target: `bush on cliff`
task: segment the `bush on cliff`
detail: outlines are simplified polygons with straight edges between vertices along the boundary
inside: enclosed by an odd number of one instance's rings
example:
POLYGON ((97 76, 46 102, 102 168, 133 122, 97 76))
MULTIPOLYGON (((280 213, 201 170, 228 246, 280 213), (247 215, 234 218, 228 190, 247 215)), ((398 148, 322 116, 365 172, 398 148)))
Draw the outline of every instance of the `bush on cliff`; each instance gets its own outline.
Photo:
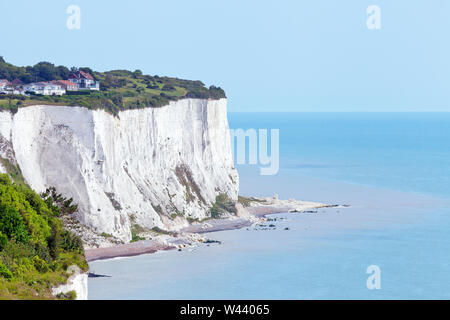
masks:
POLYGON ((216 219, 222 218, 224 216, 228 214, 235 214, 236 212, 236 203, 225 194, 219 194, 216 198, 216 202, 215 202, 210 210, 211 218, 216 219))
POLYGON ((51 288, 65 282, 69 276, 67 272, 68 266, 77 265, 83 270, 87 270, 87 264, 85 260, 81 239, 75 235, 64 229, 59 217, 63 214, 61 208, 50 197, 43 199, 25 184, 12 182, 8 174, 0 174, 0 299, 49 299, 54 298, 51 293, 51 288))
POLYGON ((14 277, 13 276, 11 272, 5 265, 0 262, 0 277, 3 277, 5 279, 10 280, 14 277))
MULTIPOLYGON (((65 105, 70 106, 80 106, 92 109, 103 109, 115 115, 120 111, 124 110, 151 107, 159 107, 167 105, 172 101, 176 101, 184 98, 217 99, 226 98, 224 90, 219 87, 212 86, 208 88, 200 81, 194 81, 175 78, 144 75, 139 69, 133 72, 125 70, 116 70, 105 72, 96 72, 87 67, 78 69, 90 73, 100 84, 100 91, 84 91, 70 92, 62 96, 53 96, 31 95, 27 97, 19 95, 5 95, 5 101, 0 101, 0 108, 7 109, 13 111, 20 107, 38 104, 65 105)), ((6 79, 10 81, 18 79, 25 83, 40 81, 67 79, 69 69, 62 66, 56 66, 47 62, 43 62, 27 67, 19 67, 8 63, 0 57, 0 79, 6 79)))

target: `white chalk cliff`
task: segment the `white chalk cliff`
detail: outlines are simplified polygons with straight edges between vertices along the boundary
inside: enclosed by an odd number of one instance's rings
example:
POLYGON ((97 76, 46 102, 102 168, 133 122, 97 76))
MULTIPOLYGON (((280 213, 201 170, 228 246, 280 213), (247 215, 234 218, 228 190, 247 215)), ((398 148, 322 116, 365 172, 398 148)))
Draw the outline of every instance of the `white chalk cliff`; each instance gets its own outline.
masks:
POLYGON ((22 108, 14 115, 8 112, 0 112, 0 156, 18 164, 26 181, 36 192, 43 192, 48 187, 53 186, 67 197, 72 197, 79 207, 78 218, 82 223, 92 228, 97 232, 110 234, 124 241, 131 240, 131 225, 136 224, 144 228, 178 229, 188 223, 182 218, 172 219, 175 215, 200 219, 206 217, 211 206, 218 194, 223 193, 237 200, 238 188, 238 176, 233 164, 227 118, 226 99, 216 100, 184 99, 163 107, 123 111, 116 117, 102 110, 91 110, 80 107, 48 106, 33 106, 22 108))
POLYGON ((88 274, 83 272, 76 266, 72 266, 68 268, 67 272, 72 275, 67 279, 67 283, 52 289, 52 293, 56 296, 59 294, 66 294, 69 292, 74 291, 76 294, 76 300, 88 300, 88 274))

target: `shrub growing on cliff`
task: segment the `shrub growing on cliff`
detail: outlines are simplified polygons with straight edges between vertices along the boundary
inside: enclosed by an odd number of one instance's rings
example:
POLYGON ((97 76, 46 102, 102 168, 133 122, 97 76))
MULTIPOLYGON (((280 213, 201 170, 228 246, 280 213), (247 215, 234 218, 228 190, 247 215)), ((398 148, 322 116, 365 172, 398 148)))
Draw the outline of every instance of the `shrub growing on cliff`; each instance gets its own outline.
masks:
POLYGON ((26 243, 29 239, 29 234, 21 216, 15 207, 0 205, 0 232, 5 235, 8 239, 12 239, 16 241, 26 243))
POLYGON ((81 239, 63 228, 62 222, 58 218, 61 214, 61 210, 51 197, 43 199, 25 184, 13 183, 8 175, 0 173, 0 274, 0 299, 4 298, 8 299, 15 298, 24 299, 40 297, 53 298, 50 289, 67 280, 68 275, 65 270, 71 265, 78 265, 82 270, 87 270, 87 264, 84 257, 81 239))
POLYGON ((75 300, 76 298, 76 292, 74 291, 70 291, 66 293, 61 293, 57 295, 57 298, 61 300, 75 300))
POLYGON ((68 199, 57 193, 55 187, 50 187, 52 188, 47 188, 45 192, 41 194, 41 198, 45 201, 48 207, 57 215, 62 214, 62 215, 71 214, 75 213, 78 209, 78 206, 75 204, 73 204, 73 199, 71 198, 68 199))
POLYGON ((210 210, 211 217, 215 219, 218 219, 223 217, 224 215, 229 214, 235 214, 236 212, 235 202, 229 198, 226 194, 219 194, 216 198, 216 202, 215 202, 210 210))
POLYGON ((9 280, 13 278, 13 274, 11 272, 4 264, 0 262, 0 277, 2 277, 9 280))
POLYGON ((6 235, 1 232, 0 233, 0 252, 4 248, 8 241, 8 239, 6 235))

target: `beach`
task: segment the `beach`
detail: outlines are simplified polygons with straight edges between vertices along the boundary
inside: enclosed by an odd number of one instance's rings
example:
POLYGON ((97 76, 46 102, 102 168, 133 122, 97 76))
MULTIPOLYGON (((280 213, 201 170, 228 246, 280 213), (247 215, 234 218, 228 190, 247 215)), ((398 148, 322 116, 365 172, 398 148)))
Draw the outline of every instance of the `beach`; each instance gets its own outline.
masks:
MULTIPOLYGON (((132 257, 93 261, 89 263, 92 272, 110 276, 110 278, 89 278, 89 299, 100 299, 448 299, 450 290, 448 278, 449 263, 450 193, 448 160, 450 152, 442 147, 450 136, 448 116, 431 114, 412 115, 380 114, 231 114, 231 127, 246 128, 279 126, 284 137, 281 141, 281 170, 277 176, 260 176, 258 168, 239 165, 240 195, 262 198, 278 193, 281 199, 308 199, 316 203, 337 204, 341 205, 288 213, 268 214, 278 211, 268 206, 264 209, 267 221, 235 230, 198 234, 218 243, 195 243, 181 250, 164 251, 132 257), (365 284, 368 278, 367 267, 377 265, 381 270, 381 290, 369 290, 365 284)), ((215 230, 206 226, 206 230, 215 230)))
POLYGON ((109 276, 109 278, 93 278, 89 280, 90 299, 182 299, 186 297, 193 299, 338 299, 419 298, 424 295, 439 298, 445 297, 445 291, 436 290, 446 273, 446 244, 439 242, 447 225, 438 220, 446 205, 430 198, 409 194, 358 186, 319 181, 315 182, 307 180, 312 191, 322 188, 333 190, 351 207, 326 207, 297 212, 266 215, 267 221, 244 228, 201 234, 218 243, 195 243, 181 250, 158 251, 152 254, 90 262, 91 272, 109 276), (383 272, 382 291, 371 291, 366 288, 367 266, 379 265, 383 272), (421 273, 425 269, 433 271, 430 273, 421 273), (359 197, 351 202, 353 196, 359 197), (414 288, 423 288, 419 292, 414 288))
POLYGON ((164 235, 155 237, 155 240, 143 240, 125 244, 121 244, 107 247, 93 248, 85 249, 85 255, 88 262, 113 258, 137 256, 143 254, 151 254, 160 251, 165 251, 184 248, 195 243, 208 241, 206 238, 195 236, 197 235, 244 228, 249 227, 257 223, 261 223, 267 215, 272 214, 291 212, 300 212, 312 209, 317 209, 331 206, 325 204, 312 202, 293 200, 280 200, 276 197, 272 198, 255 198, 251 205, 247 207, 239 206, 238 215, 225 219, 210 219, 204 222, 198 223, 194 223, 182 229, 173 236, 164 235))

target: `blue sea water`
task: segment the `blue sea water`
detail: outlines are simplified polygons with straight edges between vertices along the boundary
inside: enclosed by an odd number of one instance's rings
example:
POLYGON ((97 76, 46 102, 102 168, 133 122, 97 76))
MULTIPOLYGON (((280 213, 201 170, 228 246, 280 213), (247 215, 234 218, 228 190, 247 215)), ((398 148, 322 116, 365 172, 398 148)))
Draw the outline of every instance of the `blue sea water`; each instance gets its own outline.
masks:
POLYGON ((315 177, 320 177, 411 192, 426 193, 450 198, 450 113, 234 113, 229 116, 231 128, 280 129, 280 161, 282 171, 292 173, 297 172, 315 177))
POLYGON ((94 278, 89 280, 89 299, 407 299, 450 299, 450 113, 233 113, 229 116, 230 128, 280 129, 280 172, 274 176, 260 176, 258 166, 239 165, 241 194, 252 196, 270 196, 277 193, 280 198, 294 198, 336 204, 350 204, 349 208, 323 209, 311 214, 290 214, 276 215, 276 229, 268 231, 249 229, 219 232, 207 236, 223 241, 221 245, 199 246, 189 250, 166 252, 129 258, 92 262, 91 271, 112 276, 111 278, 94 278), (369 265, 376 265, 381 269, 380 290, 369 290, 365 284, 369 275, 366 271, 369 265))

